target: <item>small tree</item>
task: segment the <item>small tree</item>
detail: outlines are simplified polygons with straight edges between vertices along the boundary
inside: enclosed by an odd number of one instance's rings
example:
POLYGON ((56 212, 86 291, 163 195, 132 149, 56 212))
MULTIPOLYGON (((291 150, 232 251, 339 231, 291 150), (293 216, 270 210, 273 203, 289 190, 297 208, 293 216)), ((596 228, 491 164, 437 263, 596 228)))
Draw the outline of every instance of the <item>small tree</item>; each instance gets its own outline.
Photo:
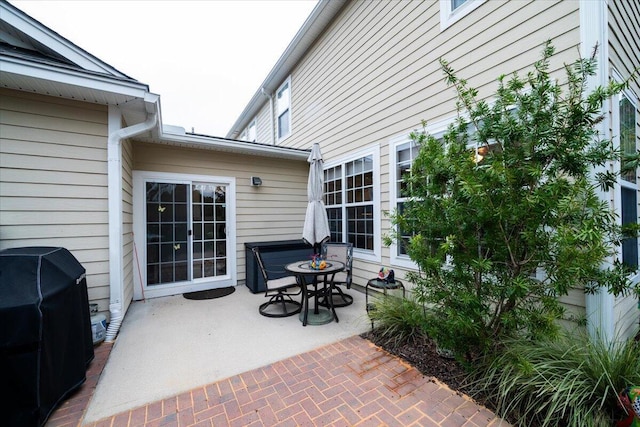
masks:
MULTIPOLYGON (((608 264, 623 236, 610 206, 598 196, 598 188, 607 191, 613 188, 619 174, 601 167, 620 158, 621 152, 613 148, 611 141, 600 138, 596 126, 602 118, 601 107, 606 99, 624 89, 625 85, 613 82, 586 95, 586 81, 596 70, 595 56, 565 66, 568 83, 562 86, 548 75, 549 59, 555 52, 550 41, 545 45, 542 58, 523 79, 515 73, 509 78, 501 75, 493 104, 476 100, 477 91, 460 79, 446 61, 441 60, 446 82, 457 90, 459 118, 439 140, 424 131, 411 133, 411 137, 419 146, 419 153, 406 177, 409 199, 402 213, 396 211, 391 217, 398 233, 392 237, 412 236, 406 244, 407 253, 420 269, 408 275, 421 302, 428 306, 435 319, 433 332, 440 345, 461 352, 476 349, 485 350, 502 337, 524 334, 534 338, 557 333, 557 320, 565 313, 557 298, 576 288, 595 293, 601 285, 616 295, 631 290, 627 268, 619 262, 608 264)), ((624 160, 628 168, 636 168, 636 157, 624 160)), ((633 290, 640 295, 637 285, 633 290)))

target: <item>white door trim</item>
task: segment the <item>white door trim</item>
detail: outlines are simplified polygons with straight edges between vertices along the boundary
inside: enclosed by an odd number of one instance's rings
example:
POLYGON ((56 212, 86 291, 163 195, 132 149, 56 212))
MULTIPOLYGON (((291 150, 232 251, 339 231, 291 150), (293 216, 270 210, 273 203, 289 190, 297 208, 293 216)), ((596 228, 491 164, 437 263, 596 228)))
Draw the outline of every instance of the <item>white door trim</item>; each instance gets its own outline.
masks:
POLYGON ((235 286, 237 281, 236 238, 236 181, 234 177, 169 173, 149 171, 133 171, 133 222, 134 262, 133 270, 134 282, 133 299, 138 300, 179 294, 183 293, 229 286, 235 286), (147 279, 146 264, 147 259, 146 246, 145 181, 155 181, 188 184, 199 182, 224 185, 228 188, 226 206, 228 220, 226 226, 227 248, 227 274, 223 276, 158 285, 151 287, 146 285, 147 279))

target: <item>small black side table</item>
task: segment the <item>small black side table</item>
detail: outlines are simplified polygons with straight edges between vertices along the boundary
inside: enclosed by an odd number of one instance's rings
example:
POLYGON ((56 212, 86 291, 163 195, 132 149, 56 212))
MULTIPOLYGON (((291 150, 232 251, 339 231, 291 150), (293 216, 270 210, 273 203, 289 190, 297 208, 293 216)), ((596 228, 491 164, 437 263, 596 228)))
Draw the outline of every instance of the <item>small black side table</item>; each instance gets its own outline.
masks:
MULTIPOLYGON (((370 287, 376 289, 381 289, 386 297, 388 290, 402 289, 402 295, 404 299, 405 297, 406 291, 402 281, 396 279, 394 282, 387 282, 384 280, 377 278, 375 278, 368 281, 365 287, 365 294, 366 310, 368 315, 370 311, 376 310, 374 304, 368 302, 368 292, 370 287)), ((371 319, 372 329, 374 325, 371 319)))

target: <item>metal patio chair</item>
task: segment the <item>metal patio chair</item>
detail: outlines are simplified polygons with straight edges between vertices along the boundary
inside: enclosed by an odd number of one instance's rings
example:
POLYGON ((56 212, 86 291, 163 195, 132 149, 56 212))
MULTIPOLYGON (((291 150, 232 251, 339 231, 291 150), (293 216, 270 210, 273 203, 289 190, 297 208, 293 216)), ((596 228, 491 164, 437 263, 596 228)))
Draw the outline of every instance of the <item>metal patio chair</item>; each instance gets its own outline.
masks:
MULTIPOLYGON (((333 279, 333 283, 331 295, 334 307, 342 307, 347 306, 353 303, 353 297, 343 292, 340 286, 334 285, 344 285, 347 289, 351 289, 352 279, 352 268, 353 246, 351 243, 330 242, 322 244, 321 255, 330 263, 332 260, 341 262, 345 264, 345 270, 341 272, 336 273, 333 279)), ((328 306, 329 302, 325 299, 321 304, 328 306)))
POLYGON ((272 317, 286 317, 294 315, 300 312, 302 307, 301 302, 293 299, 293 297, 302 294, 302 289, 296 277, 289 274, 282 276, 284 270, 276 271, 266 269, 258 247, 254 247, 252 250, 264 280, 266 290, 264 296, 270 299, 259 306, 259 311, 263 316, 272 317))

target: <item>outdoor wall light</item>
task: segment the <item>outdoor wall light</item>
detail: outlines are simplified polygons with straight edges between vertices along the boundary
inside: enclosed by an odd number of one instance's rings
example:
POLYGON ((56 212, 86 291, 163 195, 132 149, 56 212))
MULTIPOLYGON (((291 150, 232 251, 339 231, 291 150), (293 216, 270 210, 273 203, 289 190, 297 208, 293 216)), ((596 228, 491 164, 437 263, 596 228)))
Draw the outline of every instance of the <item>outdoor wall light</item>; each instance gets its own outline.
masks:
POLYGON ((260 177, 252 176, 251 179, 251 186, 260 186, 262 185, 262 181, 260 177))

